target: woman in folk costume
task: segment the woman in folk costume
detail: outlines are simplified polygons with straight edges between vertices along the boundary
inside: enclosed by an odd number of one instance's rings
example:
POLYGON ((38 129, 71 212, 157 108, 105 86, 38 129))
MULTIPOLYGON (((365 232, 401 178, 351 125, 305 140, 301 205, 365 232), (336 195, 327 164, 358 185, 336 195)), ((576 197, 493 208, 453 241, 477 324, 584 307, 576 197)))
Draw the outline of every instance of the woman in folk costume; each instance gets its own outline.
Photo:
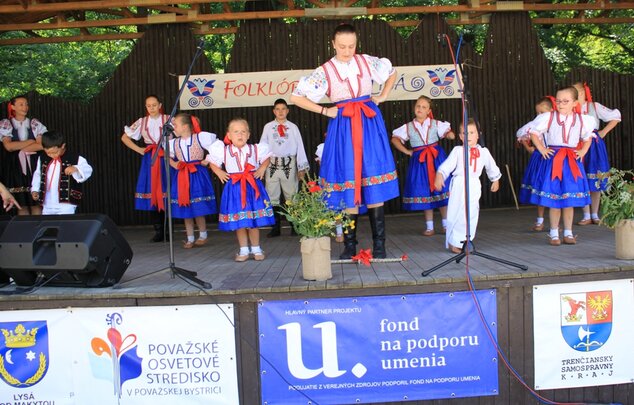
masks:
POLYGON ((42 150, 40 136, 48 130, 41 122, 34 118, 28 118, 29 105, 26 96, 15 96, 8 104, 8 118, 0 121, 0 137, 4 147, 3 152, 0 156, 1 164, 2 181, 21 207, 18 211, 18 215, 41 215, 41 207, 38 202, 33 200, 30 189, 33 173, 36 168, 38 156, 37 152, 42 150))
POLYGON ((245 262, 251 255, 255 261, 264 260, 265 256, 260 246, 259 228, 273 225, 275 221, 274 214, 265 188, 262 181, 269 163, 270 155, 269 145, 265 143, 254 144, 247 144, 250 134, 249 126, 246 120, 237 118, 231 121, 228 126, 224 142, 218 141, 212 145, 210 153, 207 158, 213 171, 221 182, 225 184, 221 199, 219 221, 219 229, 223 231, 236 231, 240 250, 233 260, 237 262, 245 262))
MULTIPOLYGON (((499 180, 502 175, 491 154, 487 148, 478 145, 479 134, 475 121, 470 119, 467 126, 468 134, 469 161, 467 171, 465 174, 464 157, 464 149, 466 145, 454 147, 447 159, 441 164, 436 173, 435 184, 436 190, 442 190, 446 185, 446 180, 451 176, 447 214, 446 248, 455 253, 460 253, 462 244, 466 240, 467 228, 465 213, 465 175, 468 174, 469 190, 469 235, 471 241, 475 237, 479 216, 479 202, 482 191, 480 179, 483 169, 486 169, 487 176, 492 183, 491 192, 497 192, 499 188, 499 180)), ((464 125, 460 124, 460 139, 464 142, 464 125)))
MULTIPOLYGON (((345 207, 354 222, 358 215, 358 207, 364 203, 368 207, 373 240, 373 258, 386 258, 385 240, 384 202, 399 196, 398 179, 385 125, 378 104, 386 100, 396 79, 396 73, 389 60, 356 53, 357 38, 354 27, 348 24, 341 24, 334 31, 332 42, 336 55, 317 69, 310 75, 302 78, 291 98, 292 102, 304 109, 330 117, 320 170, 320 180, 322 187, 330 193, 328 201, 333 208, 345 207), (373 81, 384 85, 380 95, 371 97, 373 81), (336 106, 324 107, 317 104, 326 94, 336 106)), ((356 254, 356 227, 350 227, 345 235, 345 247, 340 259, 349 259, 356 254)))
POLYGON ((203 160, 206 152, 216 140, 216 134, 201 131, 197 120, 189 114, 179 113, 173 120, 174 133, 176 137, 170 141, 170 164, 177 173, 171 179, 171 188, 172 192, 171 209, 173 218, 184 218, 187 237, 183 247, 187 249, 204 245, 208 242, 205 215, 217 213, 216 201, 210 174, 206 168, 207 162, 203 160), (194 221, 199 231, 199 238, 195 240, 194 233, 194 221))
POLYGON ((599 217, 600 197, 601 191, 605 190, 607 186, 607 177, 610 167, 606 145, 604 141, 605 136, 621 122, 621 112, 617 109, 610 109, 593 100, 590 90, 586 83, 578 82, 573 85, 577 90, 579 95, 578 102, 578 113, 591 116, 595 119, 594 133, 590 148, 584 157, 583 162, 590 190, 591 204, 583 207, 583 219, 577 223, 579 225, 598 224, 600 221, 599 217), (601 120, 606 123, 605 128, 599 129, 601 120))
POLYGON ((540 171, 533 177, 530 204, 549 206, 550 232, 550 244, 558 247, 561 243, 559 236, 559 225, 562 215, 564 227, 563 244, 576 244, 576 239, 572 232, 574 207, 582 207, 590 203, 588 183, 583 165, 581 161, 589 149, 595 122, 593 117, 575 112, 578 94, 577 89, 571 86, 559 90, 556 95, 557 111, 541 114, 528 124, 531 140, 545 161, 540 167, 540 171), (583 145, 579 150, 578 143, 583 140, 583 145))
POLYGON ((449 194, 448 184, 440 192, 434 189, 435 173, 438 167, 447 158, 444 149, 437 143, 443 138, 454 139, 455 135, 451 130, 451 125, 447 122, 435 120, 432 113, 432 100, 425 96, 420 96, 417 100, 415 106, 415 119, 393 131, 392 138, 392 143, 396 149, 410 157, 407 178, 403 195, 403 209, 409 211, 417 211, 424 210, 426 229, 422 235, 431 236, 435 234, 433 222, 433 208, 438 208, 441 215, 443 234, 446 229, 446 217, 449 194), (409 141, 411 149, 404 145, 409 141))
POLYGON ((158 156, 154 155, 161 142, 163 128, 169 117, 163 113, 162 104, 156 95, 148 95, 145 100, 146 115, 138 119, 130 126, 125 126, 121 141, 129 148, 142 156, 142 160, 137 182, 135 196, 135 210, 151 211, 155 233, 150 241, 154 242, 164 241, 165 235, 164 221, 166 180, 164 160, 162 147, 158 152, 158 156), (143 140, 145 146, 141 147, 135 141, 143 140))

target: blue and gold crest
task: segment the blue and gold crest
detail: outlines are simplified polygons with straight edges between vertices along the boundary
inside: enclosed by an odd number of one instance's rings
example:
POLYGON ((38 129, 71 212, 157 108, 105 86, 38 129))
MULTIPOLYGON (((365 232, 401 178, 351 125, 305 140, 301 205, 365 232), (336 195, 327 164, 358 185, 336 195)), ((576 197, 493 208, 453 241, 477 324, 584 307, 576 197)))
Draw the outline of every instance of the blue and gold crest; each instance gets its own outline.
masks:
POLYGON ((563 337, 569 346, 575 350, 585 352, 593 351, 601 348, 609 339, 612 329, 613 300, 612 291, 597 291, 560 294, 561 312, 561 329, 563 337))
POLYGON ((48 334, 46 321, 23 321, 21 322, 0 322, 0 364, 0 378, 10 386, 18 388, 26 388, 37 384, 45 375, 48 369, 49 362, 48 334))

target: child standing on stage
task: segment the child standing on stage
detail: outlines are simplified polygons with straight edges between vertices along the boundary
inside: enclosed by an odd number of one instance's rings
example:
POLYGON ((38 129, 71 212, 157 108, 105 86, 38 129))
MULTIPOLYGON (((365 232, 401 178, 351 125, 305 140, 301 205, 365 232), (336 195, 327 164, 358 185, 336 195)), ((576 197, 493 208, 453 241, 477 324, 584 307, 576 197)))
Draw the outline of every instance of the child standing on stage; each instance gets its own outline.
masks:
POLYGON ((246 143, 250 136, 249 126, 246 120, 238 118, 229 122, 225 139, 225 143, 218 141, 212 145, 210 152, 207 158, 213 171, 221 182, 225 184, 221 199, 219 222, 219 229, 223 231, 236 231, 238 241, 240 249, 233 259, 237 262, 244 262, 252 255, 256 261, 264 260, 265 256, 260 246, 259 227, 272 226, 275 222, 273 211, 265 188, 261 181, 264 176, 270 159, 269 145, 262 143, 255 145, 246 143))
POLYGON ((31 192, 33 200, 42 202, 42 215, 57 215, 74 214, 83 196, 83 189, 82 185, 92 174, 92 168, 84 158, 76 153, 67 151, 65 138, 60 132, 50 131, 43 134, 41 141, 44 153, 38 160, 31 184, 31 192))
POLYGON ((201 132, 197 120, 189 114, 180 113, 176 115, 173 121, 174 134, 177 138, 170 140, 170 165, 178 172, 171 180, 171 188, 173 195, 171 202, 171 209, 173 218, 184 218, 187 238, 182 248, 188 249, 205 245, 208 239, 205 216, 217 213, 216 201, 210 174, 206 167, 205 150, 211 150, 211 146, 216 140, 216 135, 208 132, 201 132), (199 238, 195 240, 194 233, 194 221, 199 231, 199 238))
POLYGON ((437 143, 443 138, 454 139, 455 135, 451 130, 451 125, 447 122, 435 120, 432 113, 432 100, 425 96, 420 96, 417 100, 415 106, 415 119, 393 131, 391 142, 396 149, 410 157, 407 179, 403 196, 403 209, 409 211, 417 211, 424 210, 426 229, 422 235, 431 236, 435 234, 433 220, 433 209, 438 208, 441 214, 443 233, 445 232, 449 185, 438 191, 434 189, 435 174, 438 167, 447 158, 443 148, 437 143), (407 148, 405 144, 408 140, 412 149, 407 148))
POLYGON ((588 151, 583 160, 583 164, 586 171, 590 191, 591 205, 587 205, 583 207, 583 219, 577 223, 579 225, 598 224, 600 221, 599 217, 600 197, 601 191, 606 189, 607 185, 607 177, 610 167, 606 146, 604 140, 605 136, 621 121, 621 114, 619 110, 615 109, 610 109, 593 100, 589 88, 585 83, 578 82, 573 85, 577 90, 579 95, 578 101, 579 109, 579 113, 592 116, 595 120, 593 140, 588 151), (606 122, 605 128, 599 130, 601 121, 606 122))
MULTIPOLYGON (((271 152, 270 163, 266 172, 265 182, 266 190, 271 200, 273 207, 276 223, 266 237, 276 237, 281 235, 281 216, 278 209, 282 192, 286 201, 290 201, 298 190, 298 179, 301 180, 310 168, 299 129, 295 124, 287 120, 289 109, 285 99, 277 99, 274 103, 273 112, 276 118, 264 126, 261 137, 260 142, 268 144, 271 152)), ((296 235, 292 226, 291 227, 291 235, 296 235)))
MULTIPOLYGON (((330 117, 320 170, 321 186, 329 192, 328 203, 334 208, 345 207, 353 222, 357 220, 359 205, 367 204, 372 231, 373 245, 372 254, 374 258, 386 258, 385 241, 386 237, 384 211, 384 202, 399 196, 398 179, 385 125, 378 105, 386 100, 396 80, 396 71, 388 59, 356 54, 357 37, 354 27, 349 24, 340 24, 334 31, 331 42, 336 55, 316 69, 308 76, 301 78, 290 100, 301 108, 330 117), (324 107, 317 104, 326 94, 336 106, 324 107), (384 85, 380 95, 372 96, 373 81, 384 85)), ((344 250, 339 259, 351 259, 356 253, 356 227, 351 226, 344 237, 344 250)))
POLYGON ((0 138, 5 149, 0 156, 0 161, 2 178, 0 179, 14 196, 16 200, 21 206, 18 210, 18 215, 41 215, 41 206, 32 199, 30 187, 38 156, 37 152, 42 150, 40 136, 48 130, 41 122, 34 118, 28 119, 29 104, 26 96, 15 96, 8 104, 8 118, 0 121, 0 138))
POLYGON ((589 149, 595 122, 594 118, 575 112, 578 94, 577 89, 571 86, 559 90, 556 95, 557 111, 541 114, 528 124, 532 142, 544 159, 540 173, 533 178, 530 203, 549 207, 550 227, 550 244, 558 247, 561 243, 559 236, 559 223, 563 213, 564 233, 563 244, 576 244, 576 239, 572 232, 574 207, 582 207, 590 202, 588 184, 584 168, 581 161, 589 149), (583 145, 580 150, 577 145, 583 140, 583 145))
MULTIPOLYGON (((530 204, 530 196, 533 189, 531 185, 533 176, 539 175, 541 165, 544 160, 539 152, 531 142, 528 124, 518 130, 516 134, 518 140, 530 155, 529 162, 524 174, 521 185, 519 195, 519 202, 525 204, 530 204)), ((536 103, 535 108, 537 115, 547 112, 551 112, 555 108, 554 101, 554 97, 550 96, 545 96, 536 103)), ((545 207, 537 204, 537 218, 531 229, 538 232, 543 231, 544 227, 544 217, 545 207)), ((543 139, 541 139, 542 143, 543 146, 543 139)))
MULTIPOLYGON (((499 188, 499 179, 503 176, 488 149, 477 144, 479 137, 477 126, 474 120, 470 119, 467 126, 468 145, 454 147, 450 154, 437 170, 434 184, 437 191, 445 189, 446 180, 451 176, 447 214, 446 248, 455 253, 461 252, 462 243, 466 240, 467 230, 465 215, 465 174, 467 174, 469 183, 469 205, 470 209, 469 224, 469 233, 471 241, 475 236, 479 215, 479 202, 482 190, 480 179, 483 169, 486 169, 487 176, 492 183, 491 192, 497 192, 499 188), (465 173, 464 158, 464 147, 468 147, 469 163, 465 173)), ((461 123, 459 136, 464 145, 464 127, 461 123)))
POLYGON ((162 129, 169 117, 162 112, 162 104, 156 95, 149 95, 145 100, 146 116, 138 119, 132 125, 124 127, 124 133, 120 139, 128 148, 143 156, 136 187, 135 198, 135 210, 150 211, 155 234, 150 240, 154 242, 160 242, 164 240, 165 236, 164 221, 166 180, 163 156, 163 149, 159 151, 158 157, 152 162, 155 152, 162 140, 162 129), (142 138, 145 146, 141 147, 134 141, 138 141, 142 138))

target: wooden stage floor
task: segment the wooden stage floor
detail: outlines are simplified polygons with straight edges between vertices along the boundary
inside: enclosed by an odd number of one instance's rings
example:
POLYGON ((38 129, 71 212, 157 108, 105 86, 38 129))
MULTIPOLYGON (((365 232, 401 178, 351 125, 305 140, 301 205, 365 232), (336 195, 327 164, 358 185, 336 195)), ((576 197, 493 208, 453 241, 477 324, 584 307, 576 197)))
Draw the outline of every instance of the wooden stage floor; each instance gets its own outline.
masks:
MULTIPOLYGON (((201 248, 183 250, 181 241, 184 237, 183 225, 176 225, 174 250, 176 266, 197 272, 199 278, 212 284, 212 289, 203 292, 179 278, 172 278, 169 271, 160 271, 169 265, 169 244, 147 242, 152 232, 149 227, 125 227, 120 229, 134 250, 134 258, 117 288, 78 288, 45 286, 30 294, 0 296, 0 301, 45 300, 93 300, 153 298, 182 298, 210 294, 225 302, 240 295, 246 295, 253 299, 269 293, 293 293, 341 290, 364 290, 363 294, 372 294, 370 289, 377 288, 412 287, 444 283, 466 283, 464 259, 458 264, 454 261, 427 277, 422 277, 420 273, 454 256, 444 248, 444 235, 422 236, 424 225, 422 213, 391 216, 387 218, 387 245, 388 257, 408 256, 408 260, 398 263, 377 263, 369 267, 353 264, 333 264, 333 278, 327 281, 305 281, 302 277, 299 238, 289 236, 289 227, 283 228, 284 236, 270 239, 264 237, 268 230, 262 230, 262 245, 267 255, 266 261, 258 262, 251 260, 244 263, 234 263, 233 256, 238 251, 234 233, 217 232, 214 224, 210 224, 210 243, 201 248)), ((575 226, 573 230, 578 237, 578 245, 549 246, 546 232, 534 232, 530 230, 535 210, 531 208, 519 209, 495 209, 482 211, 474 244, 479 252, 528 266, 527 272, 476 256, 469 258, 471 276, 476 281, 495 281, 558 276, 627 271, 634 269, 634 261, 615 260, 613 231, 602 226, 575 226)), ((371 236, 367 217, 361 217, 359 224, 359 248, 371 248, 371 236)), ((332 257, 337 258, 343 246, 332 240, 332 257)), ((11 291, 15 286, 7 286, 0 291, 11 291)))

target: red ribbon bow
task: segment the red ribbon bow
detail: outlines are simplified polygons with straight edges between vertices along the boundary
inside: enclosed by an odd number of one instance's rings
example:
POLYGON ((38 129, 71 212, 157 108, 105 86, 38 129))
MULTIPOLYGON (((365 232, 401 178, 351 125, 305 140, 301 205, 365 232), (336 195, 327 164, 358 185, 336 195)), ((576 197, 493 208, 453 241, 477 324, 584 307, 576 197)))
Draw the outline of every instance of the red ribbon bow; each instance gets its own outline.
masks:
POLYGON ((200 162, 189 162, 179 161, 177 166, 178 174, 177 180, 178 188, 178 206, 190 206, 190 181, 189 174, 197 171, 196 166, 200 164, 200 162))
POLYGON ((260 193, 254 178, 252 170, 256 168, 252 165, 248 163, 245 165, 244 172, 231 174, 232 185, 240 181, 241 193, 241 202, 243 210, 246 206, 246 198, 247 194, 246 189, 247 183, 251 185, 255 192, 255 197, 257 200, 260 196, 260 193))
POLYGON ((225 135, 225 137, 223 139, 224 144, 226 145, 230 145, 231 143, 231 141, 228 135, 225 135))
POLYGON ((420 150, 419 161, 421 163, 426 163, 427 169, 429 186, 432 193, 436 190, 434 189, 435 173, 436 175, 434 161, 438 156, 438 152, 434 145, 436 144, 419 147, 413 149, 416 151, 420 150))
POLYGON ((279 136, 283 138, 284 136, 285 138, 285 131, 286 129, 284 125, 280 124, 278 124, 277 129, 279 136))
MULTIPOLYGON (((160 149, 157 157, 152 165, 151 170, 150 200, 151 206, 157 206, 159 211, 164 211, 164 205, 161 178, 161 159, 164 155, 164 150, 160 149)), ((146 145, 144 153, 150 152, 152 157, 158 147, 157 144, 146 145)))
POLYGON ((470 167, 473 163, 473 172, 475 173, 477 169, 477 160, 480 156, 480 151, 477 147, 473 147, 471 148, 470 149, 470 158, 469 163, 470 167))
POLYGON ((370 262, 373 257, 370 249, 361 249, 357 255, 351 257, 351 259, 356 261, 366 266, 370 266, 370 262))
POLYGON ((52 187, 52 181, 54 170, 56 165, 60 165, 60 178, 62 174, 61 171, 62 167, 61 166, 61 159, 58 157, 54 159, 48 164, 46 178, 46 191, 50 191, 52 187), (49 174, 50 171, 50 176, 49 174))
POLYGON ((349 117, 351 122, 352 138, 354 162, 354 174, 355 188, 354 201, 355 205, 361 205, 361 199, 362 164, 363 152, 363 135, 362 114, 369 118, 376 116, 376 112, 367 105, 372 100, 368 99, 367 100, 353 101, 337 104, 337 107, 342 108, 342 116, 349 117))
POLYGON ((567 159, 575 181, 580 177, 582 177, 582 175, 578 165, 576 161, 577 156, 574 150, 569 148, 560 148, 554 156, 552 173, 551 180, 558 178, 561 182, 563 179, 563 162, 567 159))

